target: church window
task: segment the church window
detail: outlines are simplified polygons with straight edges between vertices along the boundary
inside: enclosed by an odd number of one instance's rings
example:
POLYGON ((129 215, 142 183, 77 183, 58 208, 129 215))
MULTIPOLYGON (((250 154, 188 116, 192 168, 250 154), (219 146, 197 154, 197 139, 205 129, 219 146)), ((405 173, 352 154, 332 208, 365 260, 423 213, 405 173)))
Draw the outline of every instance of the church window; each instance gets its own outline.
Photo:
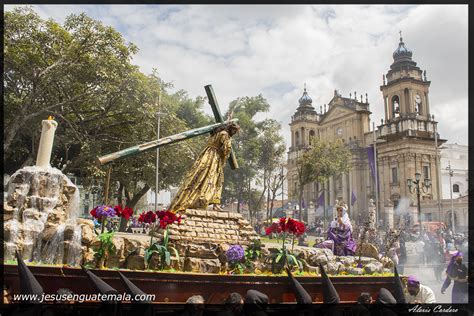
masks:
POLYGON ((299 146, 299 132, 295 132, 295 140, 296 146, 299 146))
POLYGON ((430 170, 429 166, 425 166, 427 165, 423 166, 423 174, 425 179, 429 179, 430 177, 430 173, 429 170, 430 172, 429 168, 430 170))
POLYGON ((453 187, 453 192, 455 193, 459 193, 460 192, 459 187, 459 185, 458 184, 454 184, 453 187))
POLYGON ((394 167, 390 170, 392 170, 392 183, 398 183, 398 172, 397 167, 394 167))

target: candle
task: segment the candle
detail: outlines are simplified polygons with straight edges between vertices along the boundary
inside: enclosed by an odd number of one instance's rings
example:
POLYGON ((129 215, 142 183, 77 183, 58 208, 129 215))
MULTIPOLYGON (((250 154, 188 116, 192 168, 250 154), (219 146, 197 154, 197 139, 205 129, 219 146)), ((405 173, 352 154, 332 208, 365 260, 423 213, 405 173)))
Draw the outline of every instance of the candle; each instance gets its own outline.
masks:
POLYGON ((46 168, 50 166, 50 162, 52 149, 54 139, 54 135, 58 124, 51 116, 46 120, 42 120, 42 130, 37 157, 36 166, 43 167, 41 168, 46 168))

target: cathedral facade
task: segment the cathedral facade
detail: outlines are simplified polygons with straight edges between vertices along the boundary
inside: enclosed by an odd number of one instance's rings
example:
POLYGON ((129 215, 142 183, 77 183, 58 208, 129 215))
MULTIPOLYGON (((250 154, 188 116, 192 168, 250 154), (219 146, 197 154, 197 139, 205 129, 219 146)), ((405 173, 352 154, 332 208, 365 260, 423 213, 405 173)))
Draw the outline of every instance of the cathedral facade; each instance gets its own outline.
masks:
POLYGON ((318 137, 323 140, 332 141, 339 139, 345 143, 351 151, 350 169, 348 173, 331 177, 326 183, 313 183, 305 186, 303 196, 306 208, 307 218, 314 218, 311 213, 319 211, 319 216, 326 216, 330 221, 332 208, 336 200, 344 200, 349 207, 351 219, 362 219, 367 215, 370 199, 376 202, 378 221, 393 226, 403 212, 410 214, 412 224, 418 223, 418 201, 414 181, 420 177, 420 202, 421 220, 438 220, 441 216, 440 201, 442 197, 440 184, 439 147, 445 140, 440 139, 436 131, 437 124, 430 112, 429 93, 430 83, 423 72, 412 59, 412 52, 408 50, 401 37, 398 47, 393 54, 393 62, 384 78, 381 87, 385 117, 377 126, 369 120, 371 115, 367 94, 358 96, 355 92, 344 98, 336 89, 333 97, 327 105, 318 107, 313 106, 311 98, 305 88, 295 113, 291 119, 291 146, 288 152, 287 171, 289 201, 298 201, 298 187, 296 165, 295 161, 302 152, 311 146, 312 137, 318 137), (411 178, 411 190, 408 184, 411 178))

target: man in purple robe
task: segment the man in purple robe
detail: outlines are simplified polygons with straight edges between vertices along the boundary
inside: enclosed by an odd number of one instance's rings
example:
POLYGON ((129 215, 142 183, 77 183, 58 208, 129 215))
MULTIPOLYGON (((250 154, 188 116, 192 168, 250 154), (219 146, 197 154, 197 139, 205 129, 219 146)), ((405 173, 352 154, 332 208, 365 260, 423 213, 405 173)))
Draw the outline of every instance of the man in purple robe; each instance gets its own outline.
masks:
POLYGON ((446 271, 447 275, 446 279, 441 288, 441 293, 444 294, 444 293, 451 283, 452 279, 454 282, 452 293, 452 303, 468 303, 468 291, 467 268, 462 262, 463 256, 462 252, 459 251, 452 256, 452 257, 446 271))
POLYGON ((331 249, 334 254, 340 256, 354 256, 356 249, 356 244, 352 237, 352 226, 349 217, 347 213, 347 207, 344 203, 336 205, 337 215, 336 219, 332 221, 329 227, 328 234, 328 240, 325 241, 315 246, 315 247, 320 248, 324 248, 331 249))

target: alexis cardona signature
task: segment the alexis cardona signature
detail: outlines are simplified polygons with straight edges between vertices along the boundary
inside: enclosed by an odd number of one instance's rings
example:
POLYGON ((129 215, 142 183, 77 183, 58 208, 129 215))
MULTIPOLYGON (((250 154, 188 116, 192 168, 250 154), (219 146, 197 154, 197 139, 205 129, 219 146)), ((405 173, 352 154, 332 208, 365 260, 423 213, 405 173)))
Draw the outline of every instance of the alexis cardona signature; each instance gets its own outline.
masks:
POLYGON ((430 312, 439 313, 453 313, 458 312, 458 309, 451 306, 446 306, 438 305, 434 306, 420 305, 416 305, 408 309, 409 312, 414 313, 432 313, 430 312))

